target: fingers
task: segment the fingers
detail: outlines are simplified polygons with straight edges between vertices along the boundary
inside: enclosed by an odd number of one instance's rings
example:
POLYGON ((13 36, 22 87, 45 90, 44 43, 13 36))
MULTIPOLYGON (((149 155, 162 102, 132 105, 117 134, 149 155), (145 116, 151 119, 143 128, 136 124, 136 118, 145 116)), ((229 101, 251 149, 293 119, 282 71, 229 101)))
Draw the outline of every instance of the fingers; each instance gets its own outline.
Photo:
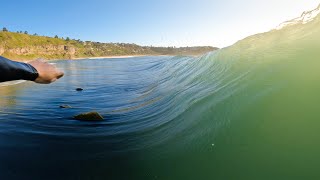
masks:
POLYGON ((64 73, 61 71, 59 71, 57 75, 57 79, 59 79, 64 76, 64 73))

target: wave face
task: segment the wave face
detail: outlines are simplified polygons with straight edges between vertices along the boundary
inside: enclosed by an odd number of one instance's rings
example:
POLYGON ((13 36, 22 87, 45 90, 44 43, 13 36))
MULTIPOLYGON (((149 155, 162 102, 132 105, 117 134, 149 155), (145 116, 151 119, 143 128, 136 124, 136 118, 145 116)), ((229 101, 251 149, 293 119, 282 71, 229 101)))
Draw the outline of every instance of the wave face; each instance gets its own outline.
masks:
POLYGON ((318 17, 306 24, 299 24, 246 38, 230 47, 216 51, 199 58, 187 57, 143 57, 119 59, 66 61, 56 62, 58 66, 66 72, 66 76, 55 84, 45 86, 26 83, 0 88, 0 161, 0 179, 18 179, 22 177, 32 177, 32 179, 57 179, 63 177, 67 179, 127 179, 219 179, 295 179, 320 177, 318 170, 320 146, 319 140, 320 116, 319 109, 320 93, 320 50, 320 21, 318 17), (101 113, 107 120, 97 123, 79 122, 72 119, 72 115, 93 110, 101 113), (69 104, 73 109, 59 109, 60 104, 69 104), (82 87, 84 92, 75 92, 76 87, 82 87))

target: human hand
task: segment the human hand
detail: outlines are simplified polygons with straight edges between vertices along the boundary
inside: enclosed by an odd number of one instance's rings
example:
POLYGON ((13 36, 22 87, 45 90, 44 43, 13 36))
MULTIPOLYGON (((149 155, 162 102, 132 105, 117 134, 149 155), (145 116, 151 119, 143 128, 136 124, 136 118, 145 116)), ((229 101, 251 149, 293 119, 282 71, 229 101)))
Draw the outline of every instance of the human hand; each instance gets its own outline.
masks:
POLYGON ((55 81, 60 78, 64 75, 64 73, 56 68, 55 66, 45 62, 42 60, 34 60, 36 61, 27 62, 31 65, 37 70, 39 75, 37 79, 34 82, 42 84, 49 84, 55 81))

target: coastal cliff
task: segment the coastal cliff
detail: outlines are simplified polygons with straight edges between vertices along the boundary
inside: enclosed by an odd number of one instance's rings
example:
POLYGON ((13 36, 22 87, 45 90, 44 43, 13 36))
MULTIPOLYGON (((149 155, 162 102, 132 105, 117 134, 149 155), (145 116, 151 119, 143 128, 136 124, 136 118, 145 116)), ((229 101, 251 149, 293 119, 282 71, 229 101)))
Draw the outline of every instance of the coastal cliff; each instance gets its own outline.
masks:
POLYGON ((160 47, 140 46, 135 44, 121 43, 105 43, 86 41, 66 39, 55 37, 56 38, 34 35, 30 35, 22 33, 6 32, 2 31, 0 34, 0 55, 9 58, 17 60, 29 60, 38 58, 53 59, 70 59, 91 57, 108 56, 144 55, 199 55, 219 49, 217 48, 208 46, 200 47, 184 47, 180 48, 170 47, 160 47))

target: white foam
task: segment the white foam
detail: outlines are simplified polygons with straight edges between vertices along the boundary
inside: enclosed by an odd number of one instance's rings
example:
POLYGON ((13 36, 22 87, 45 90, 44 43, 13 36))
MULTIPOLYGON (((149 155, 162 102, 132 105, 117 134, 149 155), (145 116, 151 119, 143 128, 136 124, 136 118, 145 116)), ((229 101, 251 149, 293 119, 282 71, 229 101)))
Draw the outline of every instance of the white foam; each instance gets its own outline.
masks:
POLYGON ((14 85, 19 84, 27 81, 24 80, 18 80, 16 81, 12 81, 0 83, 0 87, 9 86, 10 86, 14 85))
POLYGON ((301 16, 297 18, 281 23, 277 28, 276 26, 276 30, 279 30, 284 28, 285 27, 297 24, 305 24, 314 20, 315 17, 319 14, 320 14, 320 4, 316 9, 309 11, 303 12, 301 16))

